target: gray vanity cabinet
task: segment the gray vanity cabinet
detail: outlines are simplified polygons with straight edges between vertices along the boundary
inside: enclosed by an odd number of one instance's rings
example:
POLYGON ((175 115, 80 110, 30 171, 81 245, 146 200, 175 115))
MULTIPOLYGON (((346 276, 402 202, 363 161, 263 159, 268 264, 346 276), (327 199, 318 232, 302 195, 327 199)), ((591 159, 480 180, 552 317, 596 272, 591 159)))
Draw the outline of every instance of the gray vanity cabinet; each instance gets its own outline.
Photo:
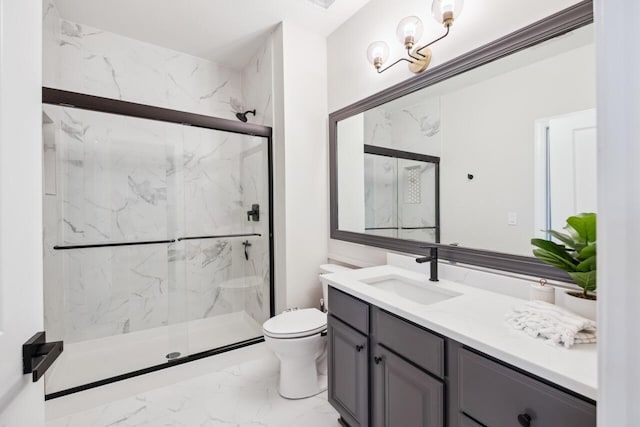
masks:
POLYGON ((338 411, 343 419, 352 427, 367 427, 369 423, 369 351, 368 338, 330 314, 328 320, 328 370, 329 374, 328 383, 328 400, 338 411))
POLYGON ((329 378, 328 393, 329 401, 340 414, 342 421, 352 427, 444 427, 445 391, 444 378, 444 339, 331 287, 329 292, 328 341, 328 358, 329 378))
POLYGON ((330 287, 328 325, 329 401, 340 414, 342 423, 354 427, 541 427, 596 427, 596 407, 594 403, 467 347, 459 343, 330 287))
POLYGON ((409 427, 444 427, 444 384, 417 367, 380 345, 375 345, 372 352, 373 356, 372 375, 372 406, 372 427, 392 427, 396 426, 409 427))

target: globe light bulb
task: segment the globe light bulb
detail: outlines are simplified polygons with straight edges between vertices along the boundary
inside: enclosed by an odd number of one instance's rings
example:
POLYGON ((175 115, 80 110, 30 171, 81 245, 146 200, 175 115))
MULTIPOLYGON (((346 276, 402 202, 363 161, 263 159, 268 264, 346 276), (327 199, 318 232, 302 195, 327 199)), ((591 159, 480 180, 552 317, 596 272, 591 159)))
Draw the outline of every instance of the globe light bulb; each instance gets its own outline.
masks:
POLYGON ((374 65, 376 69, 380 69, 383 64, 387 61, 389 54, 389 46, 383 41, 377 41, 370 44, 367 50, 367 57, 370 63, 374 65))
POLYGON ((437 22, 442 23, 447 27, 452 25, 454 21, 460 14, 463 8, 464 4, 464 0, 434 0, 432 4, 432 14, 434 18, 437 22))
POLYGON ((399 41, 408 49, 411 49, 418 41, 422 36, 424 27, 422 21, 416 16, 408 16, 401 20, 397 27, 396 33, 399 41))

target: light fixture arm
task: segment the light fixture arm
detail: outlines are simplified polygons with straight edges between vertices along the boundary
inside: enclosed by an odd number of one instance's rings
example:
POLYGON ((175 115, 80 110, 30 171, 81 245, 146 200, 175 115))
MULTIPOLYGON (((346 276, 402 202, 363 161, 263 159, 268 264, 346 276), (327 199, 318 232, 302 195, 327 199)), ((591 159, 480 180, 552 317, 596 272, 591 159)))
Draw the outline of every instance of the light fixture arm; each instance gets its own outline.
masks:
POLYGON ((412 61, 406 58, 401 58, 399 59, 393 63, 382 69, 377 69, 378 74, 380 74, 385 71, 399 63, 405 61, 411 63, 412 63, 412 61))
POLYGON ((401 62, 407 62, 413 65, 417 61, 423 61, 427 56, 422 53, 422 51, 437 42, 443 39, 449 35, 450 29, 450 25, 446 25, 446 30, 445 34, 438 38, 425 45, 418 48, 412 54, 410 48, 407 48, 407 54, 410 58, 401 58, 386 67, 381 69, 377 69, 378 74, 380 74, 392 67, 401 62))
POLYGON ((428 43, 421 46, 418 44, 423 34, 424 26, 420 18, 413 15, 404 18, 397 24, 396 33, 398 40, 406 49, 406 55, 389 65, 383 68, 384 63, 388 60, 390 51, 389 46, 384 40, 373 41, 368 47, 366 52, 368 61, 374 66, 379 75, 401 62, 407 62, 409 70, 415 74, 425 71, 431 62, 432 56, 431 46, 445 38, 450 34, 450 28, 461 13, 465 0, 432 0, 431 10, 434 20, 445 26, 445 33, 428 43))
MULTIPOLYGON (((407 55, 411 58, 415 60, 420 61, 424 58, 424 55, 420 54, 421 57, 422 55, 422 58, 415 56, 411 53, 411 49, 409 48, 407 48, 407 55)), ((417 50, 416 53, 418 53, 417 50)))
POLYGON ((417 54, 423 56, 424 58, 424 55, 422 55, 421 51, 425 49, 448 36, 450 31, 450 25, 446 25, 446 31, 444 35, 419 48, 416 51, 417 54))

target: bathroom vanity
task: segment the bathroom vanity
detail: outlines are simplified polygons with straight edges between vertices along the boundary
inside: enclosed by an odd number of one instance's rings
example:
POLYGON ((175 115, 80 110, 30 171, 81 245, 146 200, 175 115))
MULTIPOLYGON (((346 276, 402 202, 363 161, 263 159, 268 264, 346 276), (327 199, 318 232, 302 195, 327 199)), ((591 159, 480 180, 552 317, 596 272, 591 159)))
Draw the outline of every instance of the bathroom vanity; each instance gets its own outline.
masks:
POLYGON ((380 266, 325 276, 329 289, 328 343, 329 349, 329 401, 341 415, 341 422, 349 426, 508 427, 512 426, 585 427, 596 425, 596 348, 594 344, 574 346, 570 349, 555 347, 511 329, 503 322, 504 313, 523 300, 444 280, 434 285, 423 275, 390 266, 380 266))

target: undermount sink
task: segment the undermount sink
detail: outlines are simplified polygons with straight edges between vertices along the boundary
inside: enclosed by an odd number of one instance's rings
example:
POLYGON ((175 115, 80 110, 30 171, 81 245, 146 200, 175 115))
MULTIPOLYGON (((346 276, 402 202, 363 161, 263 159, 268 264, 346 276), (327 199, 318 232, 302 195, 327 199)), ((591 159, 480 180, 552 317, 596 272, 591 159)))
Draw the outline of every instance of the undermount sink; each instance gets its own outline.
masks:
POLYGON ((429 287, 429 284, 418 282, 399 275, 393 274, 362 280, 362 282, 379 289, 393 293, 403 298, 425 305, 433 304, 453 298, 462 295, 461 293, 443 289, 435 286, 429 287))

